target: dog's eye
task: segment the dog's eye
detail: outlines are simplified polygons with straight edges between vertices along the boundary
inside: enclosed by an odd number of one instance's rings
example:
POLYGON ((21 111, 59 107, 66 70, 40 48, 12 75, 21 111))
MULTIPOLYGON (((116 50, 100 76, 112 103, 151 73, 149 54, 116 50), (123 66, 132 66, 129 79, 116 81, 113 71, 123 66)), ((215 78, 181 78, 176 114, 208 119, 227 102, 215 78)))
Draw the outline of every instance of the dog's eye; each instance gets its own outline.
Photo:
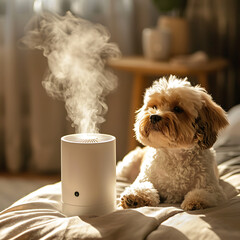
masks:
POLYGON ((182 113, 184 111, 181 107, 177 106, 176 105, 173 109, 174 112, 177 113, 182 113))
POLYGON ((152 106, 153 109, 157 109, 157 106, 155 105, 152 106))

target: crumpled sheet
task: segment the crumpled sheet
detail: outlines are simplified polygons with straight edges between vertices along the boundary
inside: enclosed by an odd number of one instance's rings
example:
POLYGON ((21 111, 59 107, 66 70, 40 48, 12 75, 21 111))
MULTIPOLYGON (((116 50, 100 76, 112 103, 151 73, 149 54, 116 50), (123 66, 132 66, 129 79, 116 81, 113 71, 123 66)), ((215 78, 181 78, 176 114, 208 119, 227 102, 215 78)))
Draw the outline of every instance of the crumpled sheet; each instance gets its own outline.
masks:
MULTIPOLYGON (((127 210, 117 210, 110 214, 99 217, 67 217, 61 211, 61 183, 46 186, 24 197, 0 213, 0 240, 19 239, 57 239, 121 239, 125 240, 132 239, 147 239, 151 240, 158 239, 172 239, 176 240, 197 239, 211 240, 220 239, 239 239, 240 235, 240 195, 233 186, 240 190, 240 157, 236 157, 223 163, 219 167, 221 178, 221 183, 229 198, 228 202, 213 208, 202 210, 188 212, 184 212, 178 205, 170 205, 162 204, 158 207, 145 207, 127 210)), ((118 181, 117 186, 118 194, 122 191, 127 184, 118 181)))

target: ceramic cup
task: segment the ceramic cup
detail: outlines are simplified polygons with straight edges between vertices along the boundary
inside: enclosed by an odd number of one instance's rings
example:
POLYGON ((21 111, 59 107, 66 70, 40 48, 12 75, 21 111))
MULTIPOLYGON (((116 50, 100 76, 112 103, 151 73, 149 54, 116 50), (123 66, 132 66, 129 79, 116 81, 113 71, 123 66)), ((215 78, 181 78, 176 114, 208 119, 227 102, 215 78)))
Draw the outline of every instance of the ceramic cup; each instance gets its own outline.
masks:
POLYGON ((145 58, 152 60, 164 60, 168 59, 170 53, 171 41, 171 34, 169 30, 167 29, 150 28, 146 28, 145 30, 144 28, 142 35, 142 39, 143 53, 145 58))

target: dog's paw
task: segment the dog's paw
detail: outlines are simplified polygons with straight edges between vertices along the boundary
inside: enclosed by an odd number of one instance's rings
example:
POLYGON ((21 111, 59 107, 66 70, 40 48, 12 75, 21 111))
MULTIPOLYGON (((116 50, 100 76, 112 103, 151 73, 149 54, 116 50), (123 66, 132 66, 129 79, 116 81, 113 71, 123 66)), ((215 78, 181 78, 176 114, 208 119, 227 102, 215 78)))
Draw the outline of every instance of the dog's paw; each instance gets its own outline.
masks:
POLYGON ((136 183, 125 189, 125 191, 121 194, 119 206, 123 208, 134 208, 146 206, 156 206, 159 204, 160 198, 159 200, 159 195, 157 191, 150 182, 143 182, 135 184, 136 183))
POLYGON ((212 193, 207 192, 205 189, 195 189, 187 193, 184 200, 181 205, 181 207, 182 209, 187 211, 204 209, 207 208, 211 207, 216 206, 215 195, 212 193))
POLYGON ((194 201, 183 201, 182 205, 181 203, 181 208, 186 211, 190 211, 204 209, 209 207, 206 202, 202 201, 196 201, 192 200, 194 201))
POLYGON ((121 197, 120 206, 125 209, 128 208, 134 208, 146 206, 151 206, 151 203, 149 199, 145 198, 143 198, 139 196, 132 194, 128 195, 124 195, 121 197))

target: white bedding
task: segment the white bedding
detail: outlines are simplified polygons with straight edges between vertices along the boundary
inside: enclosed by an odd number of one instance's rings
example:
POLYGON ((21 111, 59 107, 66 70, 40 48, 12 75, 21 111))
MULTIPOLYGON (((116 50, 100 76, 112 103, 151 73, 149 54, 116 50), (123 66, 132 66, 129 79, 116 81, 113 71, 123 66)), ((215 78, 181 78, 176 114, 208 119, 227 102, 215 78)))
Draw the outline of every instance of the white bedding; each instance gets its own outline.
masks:
MULTIPOLYGON (((92 218, 84 217, 66 217, 61 211, 61 183, 46 186, 24 197, 5 210, 0 213, 0 239, 4 240, 15 239, 125 239, 175 239, 179 240, 192 239, 207 239, 211 240, 218 239, 240 239, 240 194, 236 192, 232 185, 240 191, 240 157, 235 157, 223 163, 219 167, 222 181, 221 183, 229 198, 229 201, 217 207, 201 210, 189 212, 185 212, 177 205, 169 205, 163 204, 158 207, 146 207, 129 210, 118 210, 110 214, 104 216, 92 218)), ((126 184, 118 181, 118 194, 122 191, 126 184)))
MULTIPOLYGON (((233 124, 226 130, 235 134, 234 143, 229 135, 217 143, 218 150, 217 155, 217 159, 220 164, 219 169, 221 180, 221 184, 228 197, 228 201, 225 203, 216 207, 203 210, 185 212, 177 205, 170 205, 162 204, 158 207, 146 207, 128 210, 117 210, 110 214, 104 216, 92 218, 84 217, 68 217, 61 213, 61 183, 46 186, 24 197, 0 213, 0 240, 19 239, 108 239, 121 239, 125 240, 130 239, 147 239, 151 240, 158 239, 165 239, 184 240, 188 239, 207 240, 223 239, 229 240, 240 239, 240 143, 240 135, 235 135, 239 132, 240 118, 240 105, 237 110, 239 114, 235 114, 239 120, 239 124, 233 124)), ((127 184, 118 181, 117 186, 118 196, 127 184)), ((230 118, 230 122, 235 123, 230 118)))

